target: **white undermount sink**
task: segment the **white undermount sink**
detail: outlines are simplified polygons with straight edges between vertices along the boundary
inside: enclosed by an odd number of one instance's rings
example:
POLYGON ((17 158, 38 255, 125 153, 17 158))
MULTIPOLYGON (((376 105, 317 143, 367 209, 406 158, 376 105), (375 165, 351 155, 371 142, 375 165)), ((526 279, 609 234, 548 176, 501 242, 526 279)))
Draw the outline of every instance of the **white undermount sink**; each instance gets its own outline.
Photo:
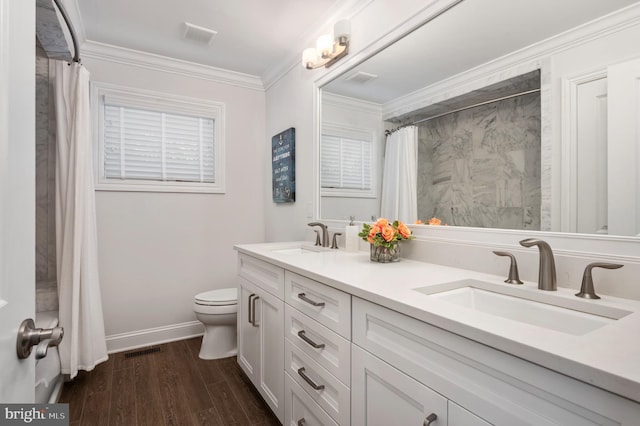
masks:
POLYGON ((415 290, 435 299, 467 309, 573 335, 583 335, 614 322, 633 312, 627 310, 595 303, 592 301, 575 298, 575 300, 544 291, 533 291, 514 286, 502 285, 471 279, 467 279, 438 285, 416 288, 415 290))

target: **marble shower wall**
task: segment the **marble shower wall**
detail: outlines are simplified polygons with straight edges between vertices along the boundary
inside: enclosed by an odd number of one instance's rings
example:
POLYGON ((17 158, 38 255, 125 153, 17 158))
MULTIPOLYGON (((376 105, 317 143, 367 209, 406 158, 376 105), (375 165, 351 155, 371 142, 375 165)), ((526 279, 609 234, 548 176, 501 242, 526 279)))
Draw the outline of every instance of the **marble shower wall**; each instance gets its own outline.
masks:
POLYGON ((58 310, 56 269, 55 224, 55 128, 54 115, 50 103, 49 60, 41 47, 37 45, 36 52, 36 174, 36 246, 36 312, 58 310))
POLYGON ((533 93, 450 114, 419 124, 418 173, 418 217, 424 221, 434 216, 440 218, 443 224, 462 226, 513 229, 540 230, 540 207, 541 195, 540 164, 541 146, 540 93, 533 93))

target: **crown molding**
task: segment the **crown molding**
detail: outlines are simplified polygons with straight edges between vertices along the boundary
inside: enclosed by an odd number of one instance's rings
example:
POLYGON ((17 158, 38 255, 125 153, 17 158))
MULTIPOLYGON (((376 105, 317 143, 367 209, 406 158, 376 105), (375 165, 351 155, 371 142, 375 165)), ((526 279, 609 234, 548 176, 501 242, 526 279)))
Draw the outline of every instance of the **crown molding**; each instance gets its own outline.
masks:
POLYGON ((421 89, 389 102, 383 105, 383 119, 388 120, 410 112, 490 84, 492 80, 500 81, 534 69, 539 66, 541 59, 578 46, 636 25, 640 25, 640 2, 547 39, 521 49, 421 89))
POLYGON ((265 91, 260 77, 195 63, 117 46, 97 42, 89 40, 82 44, 82 57, 108 61, 131 66, 169 73, 236 86, 253 90, 265 91))
POLYGON ((383 110, 381 104, 365 101, 327 92, 322 94, 322 99, 323 105, 327 105, 356 111, 381 115, 383 110))

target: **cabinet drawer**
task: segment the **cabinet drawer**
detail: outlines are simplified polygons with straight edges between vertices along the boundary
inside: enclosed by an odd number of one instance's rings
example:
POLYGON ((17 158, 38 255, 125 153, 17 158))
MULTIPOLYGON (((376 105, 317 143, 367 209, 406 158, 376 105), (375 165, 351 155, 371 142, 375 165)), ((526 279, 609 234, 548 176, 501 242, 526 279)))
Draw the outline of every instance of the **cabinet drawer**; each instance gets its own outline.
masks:
MULTIPOLYGON (((477 416, 494 425, 621 425, 635 425, 640 412, 639 405, 610 393, 526 361, 375 304, 353 297, 353 343, 363 348, 477 416)), ((355 393, 355 381, 351 382, 355 393)))
POLYGON ((490 424, 468 411, 456 404, 451 401, 448 401, 448 420, 451 425, 460 426, 491 426, 490 424))
MULTIPOLYGON (((421 425, 444 426, 448 425, 447 399, 383 361, 358 347, 353 344, 353 381, 352 416, 353 426, 421 425), (436 417, 430 424, 427 419, 430 416, 436 417)), ((460 425, 449 420, 449 424, 460 426, 460 425)))
POLYGON ((351 340, 351 297, 349 294, 325 285, 316 281, 286 270, 285 275, 285 301, 289 304, 325 326, 339 334, 348 340, 351 340))
POLYGON ((285 371, 296 383, 306 391, 309 396, 333 418, 339 425, 348 425, 350 422, 350 389, 290 342, 291 341, 285 340, 285 371))
POLYGON ((245 254, 240 253, 238 256, 238 275, 246 279, 282 300, 284 299, 284 269, 245 254))
POLYGON ((285 425, 306 426, 339 426, 288 374, 285 374, 285 425))
POLYGON ((346 385, 350 387, 350 342, 294 308, 285 304, 285 336, 293 344, 346 385))

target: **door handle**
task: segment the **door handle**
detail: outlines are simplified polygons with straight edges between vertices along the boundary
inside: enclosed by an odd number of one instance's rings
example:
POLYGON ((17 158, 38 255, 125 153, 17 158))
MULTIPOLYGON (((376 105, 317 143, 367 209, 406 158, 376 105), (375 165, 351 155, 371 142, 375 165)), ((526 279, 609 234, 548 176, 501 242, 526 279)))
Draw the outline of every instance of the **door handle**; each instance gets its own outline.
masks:
POLYGON ((431 413, 430 415, 426 417, 423 423, 423 426, 430 426, 436 419, 437 421, 437 416, 435 413, 431 413))
POLYGON ((256 295, 253 296, 255 296, 251 301, 251 319, 250 321, 253 327, 259 327, 259 324, 256 324, 256 320, 255 303, 260 297, 256 295))
POLYGON ((48 329, 36 328, 33 319, 26 319, 21 324, 19 328, 16 346, 18 359, 24 359, 28 358, 32 350, 33 346, 36 346, 36 359, 44 358, 47 354, 48 348, 59 345, 64 335, 64 329, 61 327, 55 327, 48 329))
POLYGON ((257 296, 253 293, 248 296, 247 308, 248 316, 248 322, 252 324, 252 308, 251 310, 252 298, 255 296, 257 296))

